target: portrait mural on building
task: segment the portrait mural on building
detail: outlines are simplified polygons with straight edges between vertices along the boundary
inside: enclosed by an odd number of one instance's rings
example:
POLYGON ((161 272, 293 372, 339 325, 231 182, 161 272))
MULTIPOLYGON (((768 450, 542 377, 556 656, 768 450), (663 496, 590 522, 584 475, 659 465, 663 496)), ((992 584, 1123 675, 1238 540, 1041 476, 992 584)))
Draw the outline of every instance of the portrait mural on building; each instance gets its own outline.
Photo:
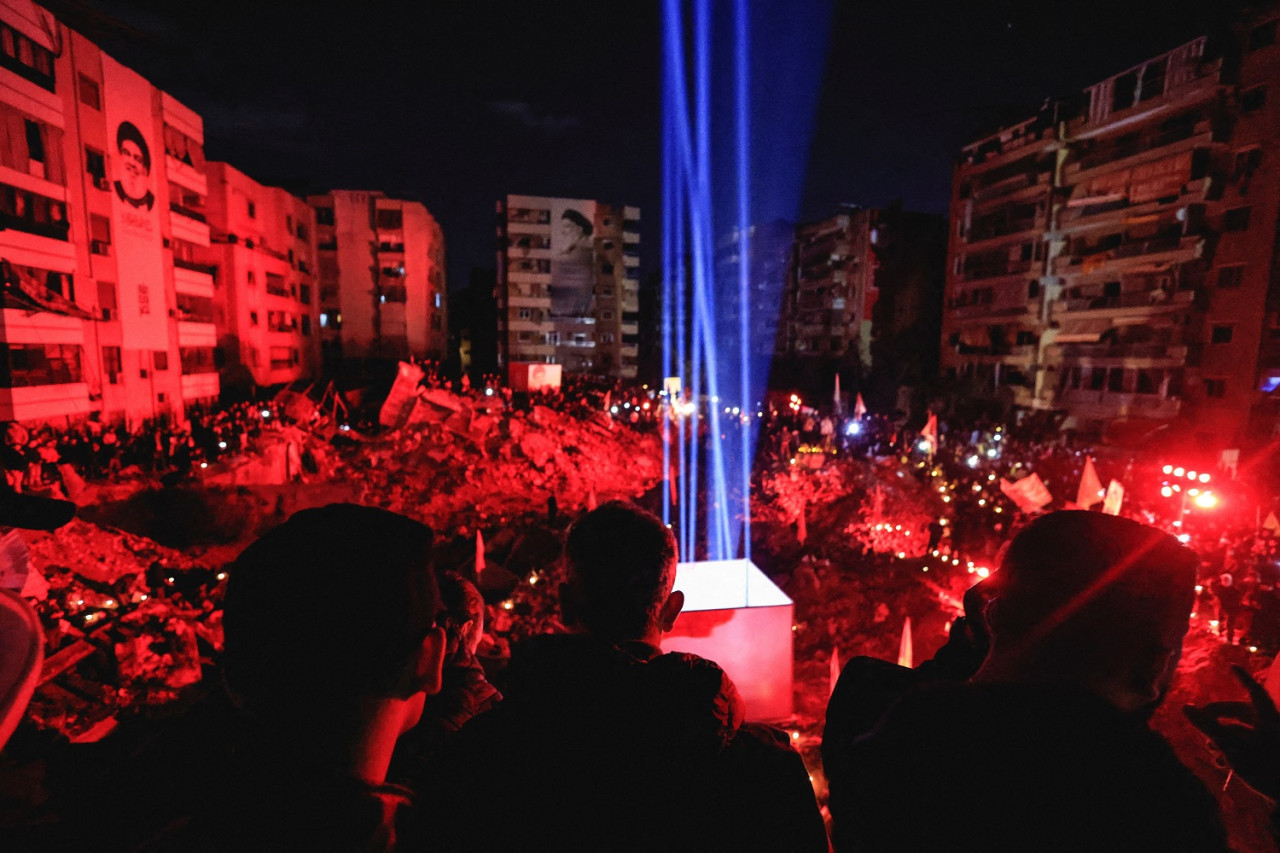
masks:
POLYGON ((551 245, 550 280, 551 316, 565 318, 584 318, 593 316, 594 258, 594 203, 589 201, 575 201, 553 206, 551 213, 551 245))
POLYGON ((124 121, 119 124, 116 132, 117 162, 117 179, 114 183, 114 190, 120 200, 136 209, 152 210, 156 198, 151 190, 151 161, 150 148, 141 131, 132 122, 124 121))

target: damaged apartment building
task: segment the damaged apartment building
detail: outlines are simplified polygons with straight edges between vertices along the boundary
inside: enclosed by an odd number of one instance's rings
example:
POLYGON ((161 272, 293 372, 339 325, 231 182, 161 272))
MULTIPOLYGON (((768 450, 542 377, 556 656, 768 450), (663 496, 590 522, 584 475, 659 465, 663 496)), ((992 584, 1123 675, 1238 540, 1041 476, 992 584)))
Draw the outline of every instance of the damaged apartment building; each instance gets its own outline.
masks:
POLYGON ((941 364, 958 389, 1006 410, 1057 412, 1062 426, 1088 434, 1148 434, 1165 425, 1208 449, 1234 448, 1272 435, 1280 405, 1270 394, 1280 385, 1280 281, 1277 277, 1277 215, 1280 210, 1280 13, 1280 7, 1233 23, 1093 85, 1077 96, 1052 100, 1038 114, 965 147, 954 172, 941 364))

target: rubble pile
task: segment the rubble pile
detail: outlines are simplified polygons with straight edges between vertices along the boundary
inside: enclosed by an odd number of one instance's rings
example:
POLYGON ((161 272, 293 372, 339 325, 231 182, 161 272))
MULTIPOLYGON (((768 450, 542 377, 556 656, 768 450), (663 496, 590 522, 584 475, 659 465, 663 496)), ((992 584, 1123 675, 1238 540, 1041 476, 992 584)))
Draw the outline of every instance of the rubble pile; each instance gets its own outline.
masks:
POLYGON ((655 486, 661 479, 661 449, 658 436, 619 425, 605 413, 575 415, 534 404, 528 412, 510 409, 497 397, 471 398, 439 389, 421 389, 404 425, 341 453, 334 475, 359 485, 359 501, 413 516, 442 531, 474 526, 545 510, 549 499, 568 511, 583 507, 595 500, 637 497, 655 486))
POLYGON ((220 604, 226 576, 146 538, 76 519, 53 534, 24 533, 32 568, 23 592, 33 601, 45 631, 46 657, 38 688, 28 710, 28 718, 37 728, 56 731, 73 742, 98 740, 113 729, 121 717, 174 701, 186 689, 199 683, 222 645, 220 604))

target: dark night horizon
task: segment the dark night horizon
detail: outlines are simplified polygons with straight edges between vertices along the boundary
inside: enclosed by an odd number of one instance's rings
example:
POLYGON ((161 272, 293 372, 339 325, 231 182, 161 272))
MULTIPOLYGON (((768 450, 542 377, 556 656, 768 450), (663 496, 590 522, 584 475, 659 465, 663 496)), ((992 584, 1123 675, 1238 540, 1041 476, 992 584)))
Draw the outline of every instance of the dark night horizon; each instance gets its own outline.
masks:
MULTIPOLYGON (((422 200, 445 229, 451 291, 465 286, 472 268, 493 266, 493 202, 509 193, 604 199, 642 207, 642 275, 657 272, 661 213, 659 4, 540 3, 509 5, 388 3, 363 7, 359 18, 326 3, 300 17, 292 7, 240 1, 172 4, 151 0, 64 0, 47 4, 71 25, 204 116, 207 156, 295 192, 335 189, 372 189, 422 200)), ((820 219, 841 203, 879 207, 899 198, 908 209, 946 214, 954 157, 973 136, 1032 113, 1045 98, 1075 91, 1201 34, 1236 2, 1008 2, 867 4, 824 0, 805 4, 809 20, 831 19, 827 53, 799 218, 820 219)))

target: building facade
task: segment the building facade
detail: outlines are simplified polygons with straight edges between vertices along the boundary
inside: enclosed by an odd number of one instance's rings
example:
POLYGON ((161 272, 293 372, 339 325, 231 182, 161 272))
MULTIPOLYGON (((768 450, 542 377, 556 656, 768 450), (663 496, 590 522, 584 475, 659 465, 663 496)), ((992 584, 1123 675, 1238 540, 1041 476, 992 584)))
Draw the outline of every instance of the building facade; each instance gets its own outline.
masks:
POLYGON ((214 284, 211 271, 184 264, 184 257, 209 247, 209 231, 203 212, 206 183, 202 169, 203 124, 199 116, 65 26, 38 5, 22 0, 1 0, 0 5, 0 104, 5 132, 0 147, 0 251, 3 270, 3 318, 0 323, 0 420, 64 422, 97 412, 106 419, 182 418, 186 403, 218 397, 220 380, 211 365, 217 335, 210 316, 180 313, 180 295, 207 294, 214 284))
POLYGON ((344 358, 445 358, 448 345, 444 241, 441 228, 422 203, 388 197, 380 192, 339 190, 309 198, 316 217, 320 340, 326 362, 331 365, 344 358))
POLYGON ((1037 115, 966 147, 955 170, 942 344, 944 368, 959 386, 1010 407, 1060 412, 1068 426, 1099 435, 1124 423, 1149 432, 1165 424, 1207 449, 1233 447, 1270 436, 1278 412, 1270 394, 1280 382, 1280 281, 1274 272, 1280 187, 1280 47, 1276 40, 1277 10, 1237 22, 1217 36, 1200 38, 1102 81, 1074 97, 1051 102, 1037 115))
POLYGON ((226 163, 208 162, 205 169, 209 187, 207 211, 211 232, 210 262, 217 268, 221 285, 210 297, 192 301, 192 308, 211 312, 215 319, 225 381, 237 376, 259 386, 278 386, 316 375, 319 369, 319 301, 315 278, 316 246, 315 211, 308 202, 278 188, 263 186, 226 163))
POLYGON ((537 362, 561 364, 565 372, 634 379, 638 374, 639 326, 639 208, 584 200, 511 195, 496 204, 498 245, 496 298, 499 330, 499 366, 504 369, 512 363, 537 362))

